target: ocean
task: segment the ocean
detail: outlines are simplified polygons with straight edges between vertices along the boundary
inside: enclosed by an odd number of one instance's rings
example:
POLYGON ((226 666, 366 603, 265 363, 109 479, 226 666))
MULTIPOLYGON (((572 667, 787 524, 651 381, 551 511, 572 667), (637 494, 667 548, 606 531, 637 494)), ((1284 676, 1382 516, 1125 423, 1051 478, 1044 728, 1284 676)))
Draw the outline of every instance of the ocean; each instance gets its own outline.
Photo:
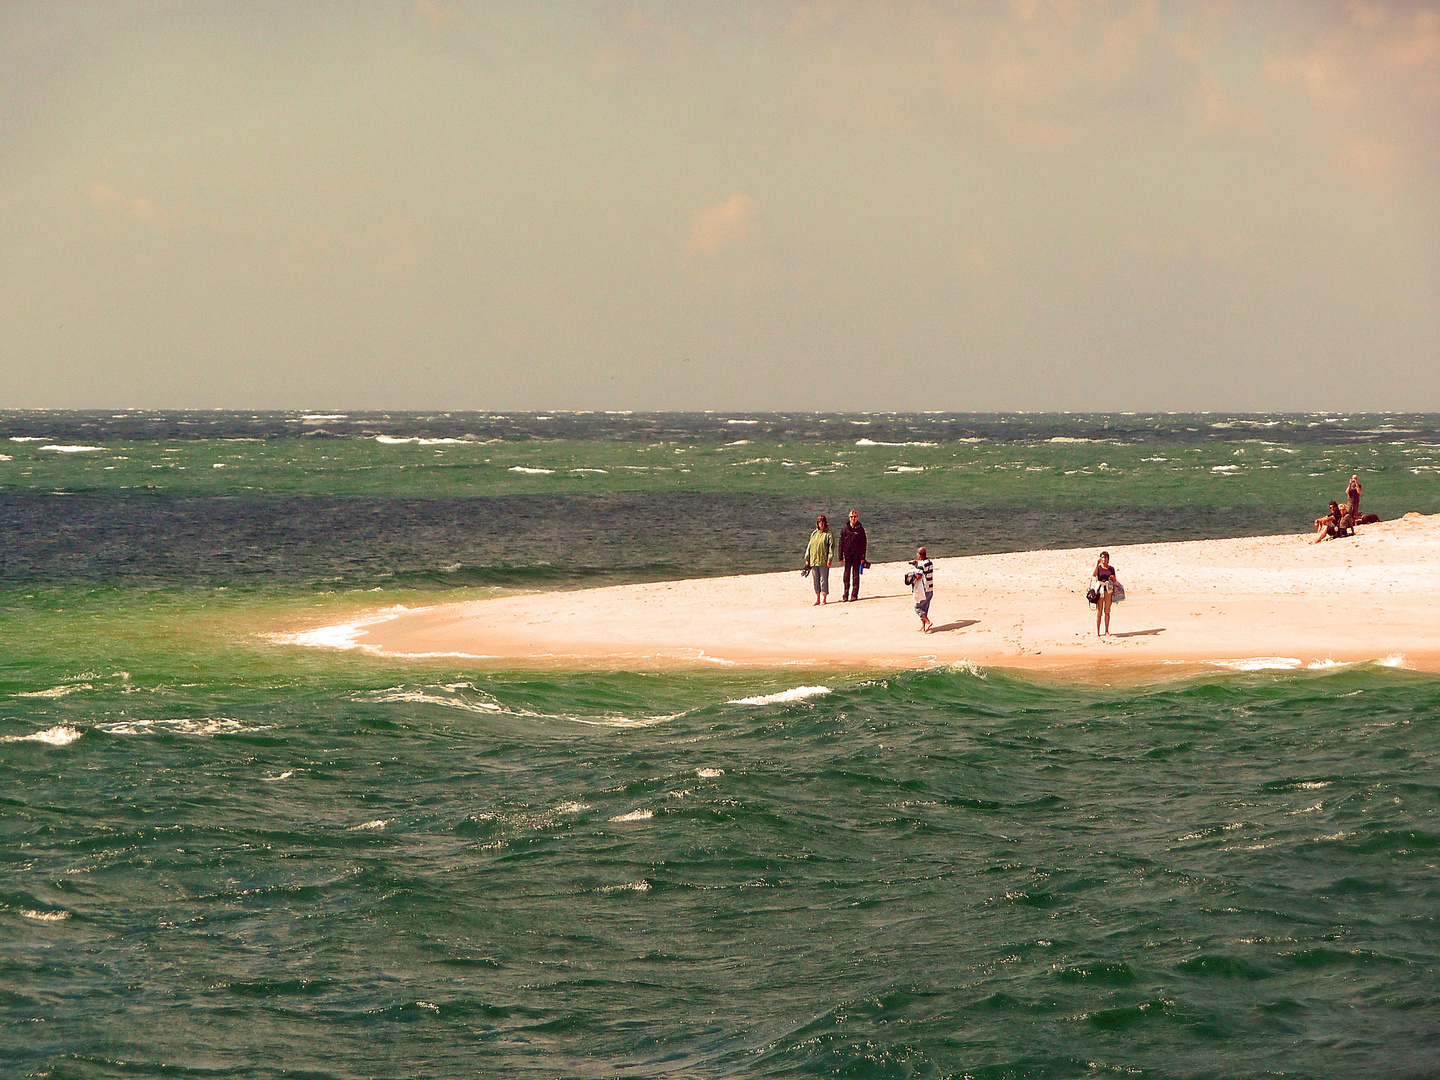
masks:
POLYGON ((1303 531, 1358 471, 1367 511, 1440 513, 1440 417, 1403 415, 548 414, 9 412, 0 424, 0 1075, 22 1077, 1428 1077, 1440 1074, 1440 678, 1376 664, 1317 671, 1226 671, 1135 685, 1064 683, 963 664, 921 671, 517 671, 296 647, 276 631, 384 607, 599 584, 780 570, 797 564, 815 513, 861 509, 876 560, 986 552, 1303 531))

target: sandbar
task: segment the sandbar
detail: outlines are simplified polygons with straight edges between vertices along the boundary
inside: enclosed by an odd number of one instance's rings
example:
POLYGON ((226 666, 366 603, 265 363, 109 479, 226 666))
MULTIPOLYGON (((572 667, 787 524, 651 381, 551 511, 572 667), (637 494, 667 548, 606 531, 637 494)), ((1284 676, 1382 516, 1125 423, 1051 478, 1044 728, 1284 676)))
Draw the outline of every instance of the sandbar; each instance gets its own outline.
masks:
POLYGON ((877 671, 966 663, 1102 681, 1132 673, 1183 673, 1178 669, 1295 670, 1366 662, 1440 673, 1440 515, 1414 515, 1362 527, 1354 537, 1311 544, 1306 534, 1116 546, 1109 549, 1129 598, 1113 610, 1110 636, 1096 636, 1094 613, 1084 598, 1098 548, 1044 550, 935 559, 935 594, 931 614, 937 632, 920 634, 902 563, 876 564, 864 574, 860 602, 840 603, 840 567, 831 570, 831 603, 816 608, 811 584, 798 570, 525 594, 371 613, 341 626, 314 627, 286 636, 294 643, 355 649, 393 658, 452 657, 503 669, 822 668, 877 671))

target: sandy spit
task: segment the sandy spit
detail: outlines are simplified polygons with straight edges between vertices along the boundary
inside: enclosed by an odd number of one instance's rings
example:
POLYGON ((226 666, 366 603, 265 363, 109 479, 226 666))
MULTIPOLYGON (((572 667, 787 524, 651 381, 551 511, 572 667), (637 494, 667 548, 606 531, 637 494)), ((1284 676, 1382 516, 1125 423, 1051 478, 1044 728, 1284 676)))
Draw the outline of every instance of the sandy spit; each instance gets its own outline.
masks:
POLYGON ((920 635, 901 563, 877 564, 864 575, 861 602, 840 604, 840 567, 831 570, 831 604, 815 608, 812 585, 796 571, 520 595, 375 614, 342 627, 322 627, 290 635, 298 644, 359 649, 392 657, 455 657, 499 668, 649 669, 672 667, 832 668, 851 670, 906 669, 962 662, 1103 681, 1130 676, 1177 675, 1192 669, 1291 670, 1370 662, 1440 672, 1440 516, 1415 515, 1365 527, 1353 538, 1310 545, 1308 536, 1278 536, 1111 547, 1111 556, 1129 596, 1113 610, 1109 637, 1096 637, 1093 613, 1083 598, 1098 549, 1070 549, 937 559, 932 617, 938 632, 920 635))

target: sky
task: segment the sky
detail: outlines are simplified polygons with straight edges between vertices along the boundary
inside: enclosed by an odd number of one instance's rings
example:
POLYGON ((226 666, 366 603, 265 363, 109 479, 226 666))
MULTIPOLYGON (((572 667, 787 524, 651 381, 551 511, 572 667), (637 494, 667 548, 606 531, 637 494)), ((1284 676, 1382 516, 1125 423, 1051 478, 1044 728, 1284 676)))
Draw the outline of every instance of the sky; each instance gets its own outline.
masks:
POLYGON ((28 2, 0 3, 0 408, 963 410, 1440 410, 1440 0, 1015 0, 1011 2, 563 2, 28 2))

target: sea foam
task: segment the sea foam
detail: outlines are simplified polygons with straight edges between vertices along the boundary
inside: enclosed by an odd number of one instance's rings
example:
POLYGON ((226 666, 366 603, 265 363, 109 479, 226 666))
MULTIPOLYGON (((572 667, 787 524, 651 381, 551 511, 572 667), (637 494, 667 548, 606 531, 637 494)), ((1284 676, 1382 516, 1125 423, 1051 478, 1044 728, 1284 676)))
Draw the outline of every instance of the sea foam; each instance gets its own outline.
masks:
POLYGON ((618 815, 610 818, 610 822, 624 823, 650 820, 655 815, 652 809, 637 809, 624 814, 618 815))
POLYGON ((1297 658, 1271 656, 1246 658, 1220 659, 1208 661, 1212 665, 1237 671, 1248 672, 1283 670, 1295 670, 1304 667, 1304 662, 1297 658))
POLYGON ((56 923, 70 919, 70 912, 60 909, 43 910, 27 909, 21 908, 20 913, 24 918, 43 923, 56 923))
POLYGON ((239 734, 268 730, 271 725, 247 725, 236 718, 195 718, 140 719, 100 724, 96 725, 96 730, 112 735, 123 736, 135 736, 168 732, 192 736, 211 737, 218 735, 239 734))
POLYGON ((771 694, 747 697, 728 701, 727 704, 740 705, 766 705, 793 702, 831 693, 831 687, 818 686, 802 686, 771 694))
POLYGON ((373 615, 347 622, 318 627, 305 631, 265 634, 264 639, 276 644, 343 649, 359 649, 372 652, 379 652, 376 647, 359 641, 360 634, 369 627, 392 620, 409 611, 421 611, 425 608, 409 608, 404 605, 397 605, 373 615))
POLYGON ((83 737, 83 731, 70 725, 58 725, 47 729, 24 736, 8 736, 0 737, 0 742, 35 742, 58 747, 67 745, 83 737))

